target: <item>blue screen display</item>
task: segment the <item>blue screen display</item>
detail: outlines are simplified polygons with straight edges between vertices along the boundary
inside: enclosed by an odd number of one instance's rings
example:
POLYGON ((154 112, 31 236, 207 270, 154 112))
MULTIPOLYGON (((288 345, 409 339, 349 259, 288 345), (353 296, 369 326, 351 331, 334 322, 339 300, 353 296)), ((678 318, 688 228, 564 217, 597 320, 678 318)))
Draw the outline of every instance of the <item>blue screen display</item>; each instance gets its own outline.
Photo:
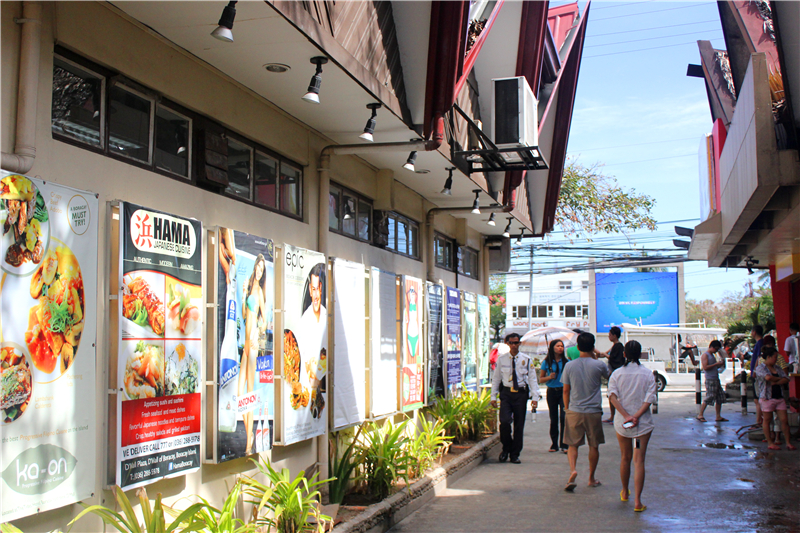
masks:
POLYGON ((595 277, 597 328, 597 332, 607 332, 611 326, 627 323, 634 324, 640 319, 642 325, 656 325, 677 324, 679 320, 678 303, 678 287, 677 272, 638 272, 636 273, 596 273, 595 277))

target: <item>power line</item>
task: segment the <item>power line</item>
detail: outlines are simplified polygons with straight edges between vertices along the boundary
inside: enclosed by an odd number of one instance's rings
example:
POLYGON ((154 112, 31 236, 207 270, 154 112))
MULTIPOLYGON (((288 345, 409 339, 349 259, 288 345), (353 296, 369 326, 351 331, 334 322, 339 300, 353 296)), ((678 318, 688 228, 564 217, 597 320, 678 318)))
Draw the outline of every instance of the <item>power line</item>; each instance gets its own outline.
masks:
POLYGON ((633 5, 648 3, 655 1, 656 0, 644 0, 644 1, 624 3, 620 3, 619 5, 610 6, 594 7, 593 10, 600 10, 617 8, 622 7, 627 7, 633 5))
POLYGON ((646 38, 630 40, 626 41, 619 41, 610 43, 606 43, 590 45, 585 45, 584 48, 611 46, 615 45, 646 41, 671 38, 680 36, 693 35, 700 33, 706 34, 709 30, 703 30, 701 31, 697 31, 679 34, 668 35, 655 37, 646 38))
POLYGON ((670 142, 675 142, 689 140, 695 140, 699 137, 694 136, 689 138, 673 139, 660 141, 656 141, 644 143, 639 143, 624 145, 613 146, 598 148, 593 148, 581 150, 577 149, 568 151, 571 153, 574 152, 583 152, 601 150, 606 150, 618 148, 622 148, 638 146, 667 143, 670 142))
POLYGON ((613 35, 617 35, 626 33, 630 33, 654 30, 663 29, 708 23, 719 23, 719 19, 713 20, 696 22, 677 24, 670 25, 657 27, 645 28, 641 29, 620 31, 601 34, 587 34, 587 39, 597 37, 613 35))
POLYGON ((645 51, 651 50, 671 47, 682 46, 691 44, 696 45, 698 41, 691 41, 693 42, 680 43, 676 44, 653 47, 630 50, 610 53, 593 55, 591 56, 583 56, 583 59, 593 58, 614 55, 624 54, 645 51))
POLYGON ((620 15, 592 20, 593 23, 601 21, 626 17, 637 16, 668 11, 691 8, 700 7, 706 7, 710 4, 706 3, 696 4, 693 5, 676 7, 651 11, 636 13, 620 15))
POLYGON ((692 153, 694 154, 689 154, 674 156, 665 157, 642 160, 617 163, 608 164, 604 165, 606 167, 623 165, 639 163, 654 161, 663 160, 674 159, 686 157, 697 157, 697 153, 692 153))

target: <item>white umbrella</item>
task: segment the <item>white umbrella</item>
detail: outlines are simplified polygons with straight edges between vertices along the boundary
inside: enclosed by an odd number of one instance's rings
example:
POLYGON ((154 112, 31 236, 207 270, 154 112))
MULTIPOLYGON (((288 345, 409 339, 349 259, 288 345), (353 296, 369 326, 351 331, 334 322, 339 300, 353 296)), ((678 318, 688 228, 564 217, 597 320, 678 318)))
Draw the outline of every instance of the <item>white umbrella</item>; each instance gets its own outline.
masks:
POLYGON ((549 347, 549 343, 555 340, 561 340, 566 348, 576 345, 579 334, 570 329, 561 327, 543 327, 528 331, 521 339, 520 351, 532 354, 546 354, 549 347))

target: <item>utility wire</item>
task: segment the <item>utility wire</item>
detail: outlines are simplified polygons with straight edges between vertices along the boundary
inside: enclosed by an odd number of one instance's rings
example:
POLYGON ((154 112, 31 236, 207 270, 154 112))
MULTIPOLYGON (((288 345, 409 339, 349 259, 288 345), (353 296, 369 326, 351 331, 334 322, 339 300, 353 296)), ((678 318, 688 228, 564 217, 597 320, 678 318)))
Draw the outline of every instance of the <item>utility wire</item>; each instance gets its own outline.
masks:
POLYGON ((698 41, 691 41, 693 42, 680 43, 676 44, 653 47, 630 50, 610 53, 593 55, 591 56, 583 56, 583 59, 593 58, 614 55, 624 54, 637 52, 658 49, 671 47, 682 46, 692 44, 696 45, 698 41))
MULTIPOLYGON (((584 48, 600 47, 607 46, 611 46, 615 45, 646 41, 671 38, 680 36, 695 35, 700 33, 705 34, 711 30, 703 30, 701 31, 697 31, 679 34, 675 34, 655 37, 645 38, 607 43, 589 45, 585 45, 584 48)), ((720 36, 716 34, 715 38, 719 38, 720 36)), ((720 31, 719 29, 715 31, 720 31)))
POLYGON ((589 39, 589 38, 613 35, 617 35, 626 33, 630 33, 654 30, 660 29, 664 29, 709 23, 720 23, 719 19, 713 20, 696 22, 677 24, 670 25, 664 26, 621 31, 605 33, 603 34, 587 34, 586 38, 589 39))
POLYGON ((645 1, 633 2, 624 2, 617 5, 609 6, 593 7, 594 11, 600 10, 617 8, 622 7, 627 7, 633 5, 648 3, 655 1, 656 0, 643 0, 645 1))
POLYGON ((684 9, 700 7, 706 7, 710 5, 709 3, 701 3, 687 6, 683 6, 656 10, 637 13, 627 14, 608 17, 597 19, 593 19, 592 22, 596 22, 620 18, 636 16, 644 15, 668 11, 684 9))
POLYGON ((654 161, 663 160, 674 159, 686 157, 697 157, 697 153, 688 154, 673 156, 657 158, 642 160, 633 161, 618 163, 613 163, 604 165, 604 167, 616 166, 623 165, 639 163, 654 161))
POLYGON ((569 150, 569 154, 576 152, 582 152, 613 149, 657 144, 690 140, 696 140, 699 136, 694 136, 692 137, 666 140, 632 144, 595 148, 586 149, 582 150, 578 149, 573 150, 569 150))

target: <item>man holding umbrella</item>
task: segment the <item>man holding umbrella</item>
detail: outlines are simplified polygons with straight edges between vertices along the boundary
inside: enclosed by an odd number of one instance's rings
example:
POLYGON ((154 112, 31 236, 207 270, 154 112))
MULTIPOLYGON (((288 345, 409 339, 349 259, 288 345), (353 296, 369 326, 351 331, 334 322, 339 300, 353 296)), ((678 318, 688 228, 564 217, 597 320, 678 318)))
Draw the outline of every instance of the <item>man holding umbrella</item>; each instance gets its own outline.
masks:
POLYGON ((505 337, 505 345, 501 345, 498 351, 499 355, 492 380, 491 405, 496 408, 498 393, 500 398, 500 435, 503 448, 499 458, 499 462, 504 462, 510 458, 511 463, 517 464, 521 462, 519 457, 523 444, 523 434, 526 414, 527 400, 531 398, 534 409, 538 404, 540 396, 535 370, 531 368, 531 361, 528 356, 519 352, 520 344, 520 336, 514 332, 505 337), (513 421, 513 438, 511 426, 513 421))

